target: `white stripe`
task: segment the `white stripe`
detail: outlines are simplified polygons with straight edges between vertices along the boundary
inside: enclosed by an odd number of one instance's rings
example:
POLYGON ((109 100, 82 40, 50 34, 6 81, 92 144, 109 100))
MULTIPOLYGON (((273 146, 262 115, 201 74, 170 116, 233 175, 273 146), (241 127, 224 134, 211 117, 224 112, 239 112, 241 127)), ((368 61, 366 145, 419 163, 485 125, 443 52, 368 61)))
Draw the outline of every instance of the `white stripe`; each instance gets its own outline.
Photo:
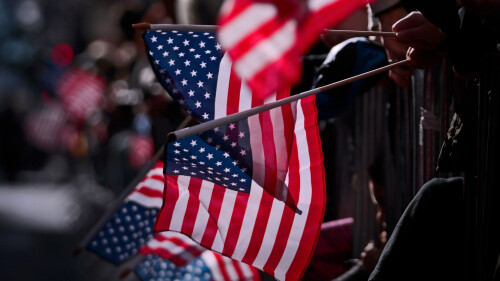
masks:
POLYGON ((226 270, 229 276, 230 280, 240 280, 238 274, 235 269, 234 265, 231 259, 224 256, 222 256, 225 267, 226 270))
POLYGON ((248 248, 252 235, 252 231, 254 227, 259 209, 261 198, 263 193, 263 189, 256 182, 252 181, 249 198, 247 204, 240 231, 238 239, 232 258, 238 260, 242 260, 248 248))
POLYGON ((213 280, 220 281, 221 281, 225 280, 220 270, 219 265, 214 255, 216 255, 216 254, 210 251, 206 251, 201 254, 201 257, 209 269, 213 276, 213 280))
POLYGON ((310 163, 307 135, 304 126, 305 117, 301 107, 302 103, 300 101, 297 105, 297 120, 295 126, 295 132, 298 150, 298 159, 300 166, 299 172, 300 178, 300 189, 298 207, 302 212, 300 215, 296 212, 289 237, 287 242, 287 246, 279 263, 275 271, 275 278, 279 280, 285 280, 285 274, 288 270, 296 254, 304 229, 307 219, 312 195, 311 190, 312 186, 311 182, 310 163))
POLYGON ((259 185, 263 185, 265 180, 265 157, 262 142, 262 135, 260 122, 259 115, 253 115, 248 118, 248 122, 249 130, 251 136, 250 141, 250 145, 252 153, 252 160, 253 164, 252 169, 252 177, 259 185))
POLYGON ((285 204, 277 199, 274 199, 265 232, 261 246, 258 254, 255 260, 252 265, 258 268, 263 268, 268 260, 275 243, 277 240, 277 234, 280 226, 284 208, 285 204))
POLYGON ((257 73, 273 62, 277 60, 283 56, 283 54, 293 47, 296 41, 296 22, 293 20, 289 20, 283 27, 275 32, 271 36, 266 39, 261 41, 235 62, 234 67, 241 77, 248 79, 253 77, 257 73))
POLYGON ((279 107, 270 111, 270 118, 272 124, 276 155, 277 167, 277 184, 276 188, 281 187, 284 181, 288 170, 288 166, 289 158, 287 149, 286 138, 284 128, 285 128, 284 123, 283 116, 282 107, 279 107))
POLYGON ((195 223, 191 237, 197 242, 201 242, 210 216, 208 210, 212 194, 214 183, 207 181, 203 180, 201 185, 200 192, 198 197, 200 201, 199 208, 196 218, 195 223))
POLYGON ((152 178, 147 178, 146 180, 142 182, 137 186, 135 190, 139 190, 140 188, 145 187, 154 190, 158 191, 163 192, 164 188, 164 181, 152 178))
POLYGON ((181 231, 182 226, 187 207, 189 198, 189 192, 188 188, 191 177, 185 176, 179 176, 177 181, 179 188, 179 197, 176 201, 175 207, 173 211, 172 218, 169 230, 176 231, 181 231))
POLYGON ((331 5, 337 2, 339 2, 335 0, 311 0, 307 1, 308 8, 310 12, 317 12, 317 11, 322 9, 329 5, 331 5))
POLYGON ((260 28, 264 24, 270 20, 274 19, 277 13, 277 10, 275 6, 270 4, 264 4, 254 3, 244 10, 242 11, 235 17, 226 23, 220 28, 219 37, 220 42, 224 47, 226 49, 231 49, 243 39, 260 28))
POLYGON ((186 250, 186 247, 179 246, 174 243, 173 242, 168 240, 164 241, 158 241, 154 239, 153 239, 146 245, 153 250, 159 249, 163 249, 174 255, 178 256, 182 258, 186 261, 190 261, 194 258, 193 254, 186 250))
POLYGON ((250 266, 244 263, 240 262, 238 264, 245 278, 245 280, 254 280, 254 275, 253 271, 252 271, 250 266))
POLYGON ((144 207, 149 208, 161 208, 161 207, 163 203, 163 198, 159 197, 149 197, 141 193, 135 192, 134 192, 128 196, 125 200, 125 202, 130 201, 134 202, 144 207))
POLYGON ((251 108, 252 102, 252 94, 251 90, 248 86, 244 80, 242 80, 241 85, 240 92, 239 111, 240 112, 251 108))
POLYGON ((230 189, 226 189, 224 193, 223 202, 222 200, 221 208, 217 225, 219 231, 221 235, 221 240, 219 243, 216 238, 213 244, 211 248, 218 252, 222 252, 227 235, 232 216, 235 203, 238 192, 230 189), (218 244, 221 242, 223 243, 220 245, 218 244))
POLYGON ((226 52, 220 62, 219 68, 215 100, 215 105, 214 120, 227 115, 227 103, 231 70, 232 62, 229 57, 229 56, 226 52))

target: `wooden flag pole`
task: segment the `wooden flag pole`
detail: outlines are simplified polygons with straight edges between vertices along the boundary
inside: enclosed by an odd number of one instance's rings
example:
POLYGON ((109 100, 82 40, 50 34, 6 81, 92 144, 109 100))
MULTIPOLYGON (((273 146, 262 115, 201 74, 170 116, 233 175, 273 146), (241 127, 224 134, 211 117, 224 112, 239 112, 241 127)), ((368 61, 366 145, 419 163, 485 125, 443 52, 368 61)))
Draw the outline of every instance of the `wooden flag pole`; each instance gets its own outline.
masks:
MULTIPOLYGON (((172 30, 181 31, 206 32, 215 32, 217 27, 218 26, 212 25, 201 25, 179 24, 159 24, 141 23, 133 24, 132 27, 139 30, 165 30, 174 31, 172 30)), ((340 30, 326 29, 324 33, 330 35, 351 35, 355 37, 358 36, 394 36, 397 34, 394 32, 364 31, 358 30, 340 30)))
MULTIPOLYGON (((79 244, 75 249, 73 254, 76 256, 90 243, 93 238, 98 232, 107 222, 121 206, 124 200, 134 189, 141 181, 146 175, 155 165, 163 154, 164 153, 165 145, 163 145, 155 154, 141 169, 138 173, 136 177, 132 180, 121 194, 114 200, 112 204, 106 212, 92 228, 82 240, 79 244)), ((179 130, 185 127, 195 119, 188 115, 175 130, 179 130)))
POLYGON ((354 76, 349 78, 320 87, 292 96, 276 101, 272 103, 266 104, 243 111, 203 123, 172 132, 168 134, 168 142, 175 141, 175 140, 204 132, 230 123, 235 122, 253 115, 261 113, 272 109, 298 100, 315 94, 351 83, 374 75, 379 74, 394 68, 408 64, 408 60, 404 60, 354 76))

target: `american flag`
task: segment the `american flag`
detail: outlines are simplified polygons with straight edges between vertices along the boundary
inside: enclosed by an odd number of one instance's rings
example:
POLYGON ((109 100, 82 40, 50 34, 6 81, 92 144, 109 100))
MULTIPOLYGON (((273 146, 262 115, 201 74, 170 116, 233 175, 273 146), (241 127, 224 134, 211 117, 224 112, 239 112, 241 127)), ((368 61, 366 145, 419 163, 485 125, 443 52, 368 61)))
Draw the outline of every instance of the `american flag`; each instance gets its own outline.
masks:
POLYGON ((218 34, 221 44, 233 60, 236 73, 241 76, 258 95, 266 97, 281 87, 299 81, 301 76, 301 67, 300 58, 318 39, 324 29, 335 25, 359 8, 367 4, 368 0, 231 0, 227 0, 221 11, 218 34))
POLYGON ((230 259, 210 251, 204 251, 201 256, 190 261, 185 266, 178 266, 169 260, 164 259, 158 256, 149 254, 143 262, 137 267, 135 271, 141 280, 148 281, 152 280, 159 281, 170 281, 174 280, 183 281, 243 281, 252 280, 259 281, 260 277, 258 271, 250 266, 230 259))
POLYGON ((98 109, 103 97, 106 87, 104 80, 98 76, 86 70, 74 68, 67 71, 61 78, 57 87, 57 91, 60 98, 65 109, 76 122, 82 122, 94 111, 98 109))
MULTIPOLYGON (((156 220, 155 231, 171 230, 184 233, 205 247, 261 269, 280 280, 298 280, 305 270, 312 254, 321 223, 325 204, 324 175, 314 101, 311 97, 206 132, 169 143, 166 150, 166 187, 163 206, 156 220)), ((264 101, 253 94, 232 70, 232 64, 228 56, 220 52, 221 48, 212 33, 150 31, 143 34, 152 66, 159 80, 175 100, 196 119, 201 122, 215 119, 289 96, 289 91, 280 91, 264 101)))
POLYGON ((147 256, 136 269, 136 272, 142 280, 150 280, 154 276, 158 280, 225 280, 229 281, 248 280, 261 280, 258 270, 252 267, 219 255, 207 250, 183 234, 172 232, 153 233, 153 227, 154 221, 162 202, 164 183, 165 179, 163 173, 163 162, 159 161, 155 166, 125 200, 123 205, 97 234, 88 246, 88 249, 100 255, 106 259, 116 264, 122 263, 139 254, 147 256), (208 275, 210 279, 202 279, 208 275), (182 274, 182 279, 177 275, 182 274), (197 268, 202 269, 201 273, 197 268))

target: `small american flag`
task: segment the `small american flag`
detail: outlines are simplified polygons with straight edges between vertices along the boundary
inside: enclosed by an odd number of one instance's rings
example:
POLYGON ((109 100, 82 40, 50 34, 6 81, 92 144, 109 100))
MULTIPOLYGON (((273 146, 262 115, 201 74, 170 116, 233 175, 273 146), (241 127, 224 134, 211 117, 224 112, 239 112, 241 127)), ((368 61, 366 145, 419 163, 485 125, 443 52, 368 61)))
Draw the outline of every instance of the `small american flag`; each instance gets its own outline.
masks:
MULTIPOLYGON (((261 269, 281 280, 298 280, 303 273, 311 257, 321 224, 325 202, 322 156, 313 96, 206 132, 169 143, 166 150, 166 187, 163 206, 157 218, 155 231, 172 230, 185 234, 205 247, 261 269)), ((233 73, 231 60, 220 52, 221 48, 212 33, 150 31, 143 33, 152 66, 159 80, 175 100, 196 119, 202 123, 283 98, 289 95, 289 91, 280 91, 265 100, 253 95, 249 88, 233 73)))
POLYGON ((200 257, 192 260, 183 266, 179 266, 169 260, 164 259, 158 256, 152 255, 147 255, 145 260, 137 267, 135 271, 141 280, 148 281, 152 280, 159 281, 169 281, 173 280, 184 281, 246 281, 250 280, 259 281, 260 277, 259 272, 254 268, 245 264, 232 260, 210 251, 204 251, 200 257))
POLYGON ((230 281, 247 280, 261 280, 258 270, 252 267, 208 251, 183 234, 171 232, 153 233, 153 224, 158 211, 161 205, 164 185, 163 162, 159 161, 127 198, 123 205, 97 234, 88 246, 89 250, 95 252, 115 264, 119 264, 138 254, 146 255, 146 259, 136 268, 136 272, 142 280, 150 280, 154 276, 156 280, 226 280, 230 281))
POLYGON ((368 0, 228 0, 223 7, 219 21, 220 28, 218 33, 221 44, 226 49, 233 60, 235 69, 238 75, 246 80, 255 93, 263 97, 267 97, 281 87, 298 81, 301 76, 301 67, 300 58, 318 39, 324 28, 334 26, 357 9, 367 4, 368 0))

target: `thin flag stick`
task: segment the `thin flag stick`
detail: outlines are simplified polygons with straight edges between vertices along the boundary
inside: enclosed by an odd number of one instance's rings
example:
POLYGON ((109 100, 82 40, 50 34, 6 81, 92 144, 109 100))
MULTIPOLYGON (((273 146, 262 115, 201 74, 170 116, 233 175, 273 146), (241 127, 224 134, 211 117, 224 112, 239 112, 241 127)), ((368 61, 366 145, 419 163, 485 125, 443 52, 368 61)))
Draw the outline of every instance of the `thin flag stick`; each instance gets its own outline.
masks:
POLYGON ((125 269, 121 272, 120 277, 120 279, 124 279, 126 277, 130 274, 130 272, 134 271, 135 268, 146 259, 146 256, 142 254, 136 254, 138 255, 134 256, 125 269))
POLYGON ((389 70, 398 67, 402 66, 408 63, 407 59, 392 64, 357 75, 349 78, 320 87, 292 96, 276 101, 272 103, 266 104, 243 111, 203 123, 172 132, 168 136, 169 142, 182 138, 201 133, 230 123, 235 122, 248 117, 298 100, 321 92, 345 85, 389 70))
MULTIPOLYGON (((201 25, 179 24, 159 24, 141 23, 133 24, 132 27, 139 30, 157 30, 174 31, 172 30, 181 31, 206 32, 215 32, 217 27, 216 25, 201 25)), ((341 30, 325 29, 324 33, 330 35, 341 35, 364 36, 394 36, 397 34, 394 32, 366 31, 356 30, 341 30)))
MULTIPOLYGON (((164 153, 165 145, 163 145, 155 154, 141 169, 138 173, 136 177, 132 180, 122 193, 114 200, 112 204, 107 211, 92 228, 87 234, 81 241, 74 251, 75 256, 79 254, 90 242, 97 233, 107 222, 119 208, 122 204, 124 200, 134 189, 141 181, 146 175, 155 165, 163 154, 164 153)), ((187 116, 175 130, 179 130, 187 126, 193 119, 191 116, 187 116)))

